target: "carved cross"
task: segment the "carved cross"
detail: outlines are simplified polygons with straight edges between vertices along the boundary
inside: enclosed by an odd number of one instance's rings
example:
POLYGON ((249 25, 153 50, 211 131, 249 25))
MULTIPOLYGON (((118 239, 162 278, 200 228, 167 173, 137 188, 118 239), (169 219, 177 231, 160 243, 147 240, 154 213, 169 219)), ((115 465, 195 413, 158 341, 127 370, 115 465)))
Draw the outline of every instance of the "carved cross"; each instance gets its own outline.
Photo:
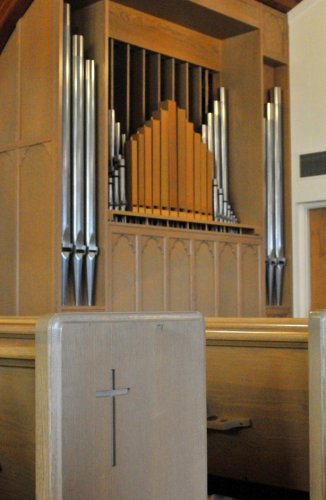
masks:
POLYGON ((116 397, 129 394, 130 388, 116 388, 115 379, 115 369, 111 369, 111 381, 112 389, 108 390, 101 390, 96 392, 96 397, 103 398, 107 397, 112 398, 112 466, 116 466, 116 397))

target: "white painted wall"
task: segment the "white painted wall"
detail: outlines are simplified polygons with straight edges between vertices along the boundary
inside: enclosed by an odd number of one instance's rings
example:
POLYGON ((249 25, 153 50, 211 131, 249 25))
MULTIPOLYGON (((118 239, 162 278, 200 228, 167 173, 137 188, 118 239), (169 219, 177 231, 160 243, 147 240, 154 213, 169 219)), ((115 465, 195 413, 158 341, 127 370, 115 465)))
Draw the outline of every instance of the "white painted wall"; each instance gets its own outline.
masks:
POLYGON ((293 272, 293 302, 294 316, 307 316, 310 306, 309 244, 308 209, 326 205, 326 175, 316 176, 308 178, 300 178, 299 159, 301 154, 326 151, 326 0, 304 0, 288 14, 290 42, 290 76, 292 175, 293 272))

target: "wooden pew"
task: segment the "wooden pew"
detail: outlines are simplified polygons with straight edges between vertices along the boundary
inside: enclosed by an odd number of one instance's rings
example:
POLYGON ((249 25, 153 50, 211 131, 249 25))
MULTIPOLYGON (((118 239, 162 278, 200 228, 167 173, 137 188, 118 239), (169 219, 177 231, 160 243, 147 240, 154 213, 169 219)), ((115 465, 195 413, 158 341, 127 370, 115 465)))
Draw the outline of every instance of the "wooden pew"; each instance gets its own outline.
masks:
MULTIPOLYGON (((245 480, 306 491, 309 490, 308 465, 308 395, 307 338, 307 320, 283 318, 206 318, 207 346, 207 375, 208 417, 225 418, 226 422, 217 422, 218 418, 208 420, 208 427, 227 427, 239 419, 247 424, 249 419, 252 426, 226 431, 208 429, 208 473, 228 478, 245 480)), ((0 317, 0 434, 5 437, 1 451, 0 491, 5 497, 25 500, 34 498, 35 481, 34 472, 35 463, 34 370, 35 362, 34 335, 36 318, 0 317)))
POLYGON ((36 318, 10 317, 0 317, 0 433, 1 437, 0 456, 0 493, 1 498, 20 500, 31 500, 35 498, 35 393, 34 387, 35 379, 34 369, 35 365, 35 352, 34 337, 36 318))
MULTIPOLYGON (((217 424, 225 419, 224 427, 234 426, 234 430, 208 430, 208 472, 222 477, 244 480, 298 490, 308 491, 309 487, 308 458, 308 396, 307 321, 301 319, 277 318, 206 318, 207 347, 207 381, 208 417, 218 416, 217 424), (249 420, 251 425, 245 428, 249 420), (236 424, 240 421, 244 426, 236 424)), ((208 419, 208 427, 214 427, 214 420, 208 419)))
POLYGON ((326 357, 326 311, 311 313, 309 319, 309 413, 310 417, 309 424, 310 485, 310 498, 314 500, 324 500, 326 496, 326 464, 325 447, 326 425, 326 365, 325 361, 326 357))

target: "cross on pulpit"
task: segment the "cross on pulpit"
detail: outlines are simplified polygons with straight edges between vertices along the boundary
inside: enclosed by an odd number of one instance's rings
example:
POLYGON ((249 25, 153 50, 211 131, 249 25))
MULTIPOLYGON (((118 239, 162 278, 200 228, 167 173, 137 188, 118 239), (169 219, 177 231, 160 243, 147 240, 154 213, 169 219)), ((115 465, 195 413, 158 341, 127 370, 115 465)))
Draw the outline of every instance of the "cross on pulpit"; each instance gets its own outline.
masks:
POLYGON ((116 388, 115 381, 115 369, 111 369, 111 378, 112 390, 102 390, 96 392, 96 397, 103 398, 107 397, 112 398, 112 466, 116 466, 116 402, 115 398, 119 396, 126 395, 130 392, 130 388, 116 388))

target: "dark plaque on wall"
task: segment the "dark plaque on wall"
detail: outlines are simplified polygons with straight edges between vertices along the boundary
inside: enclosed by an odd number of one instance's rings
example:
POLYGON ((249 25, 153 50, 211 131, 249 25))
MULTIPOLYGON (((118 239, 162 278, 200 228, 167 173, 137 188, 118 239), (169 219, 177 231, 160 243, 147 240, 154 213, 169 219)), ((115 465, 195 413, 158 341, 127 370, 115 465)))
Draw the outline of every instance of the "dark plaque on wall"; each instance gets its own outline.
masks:
POLYGON ((320 152, 300 155, 300 177, 306 177, 326 174, 326 151, 322 151, 324 152, 320 152))

